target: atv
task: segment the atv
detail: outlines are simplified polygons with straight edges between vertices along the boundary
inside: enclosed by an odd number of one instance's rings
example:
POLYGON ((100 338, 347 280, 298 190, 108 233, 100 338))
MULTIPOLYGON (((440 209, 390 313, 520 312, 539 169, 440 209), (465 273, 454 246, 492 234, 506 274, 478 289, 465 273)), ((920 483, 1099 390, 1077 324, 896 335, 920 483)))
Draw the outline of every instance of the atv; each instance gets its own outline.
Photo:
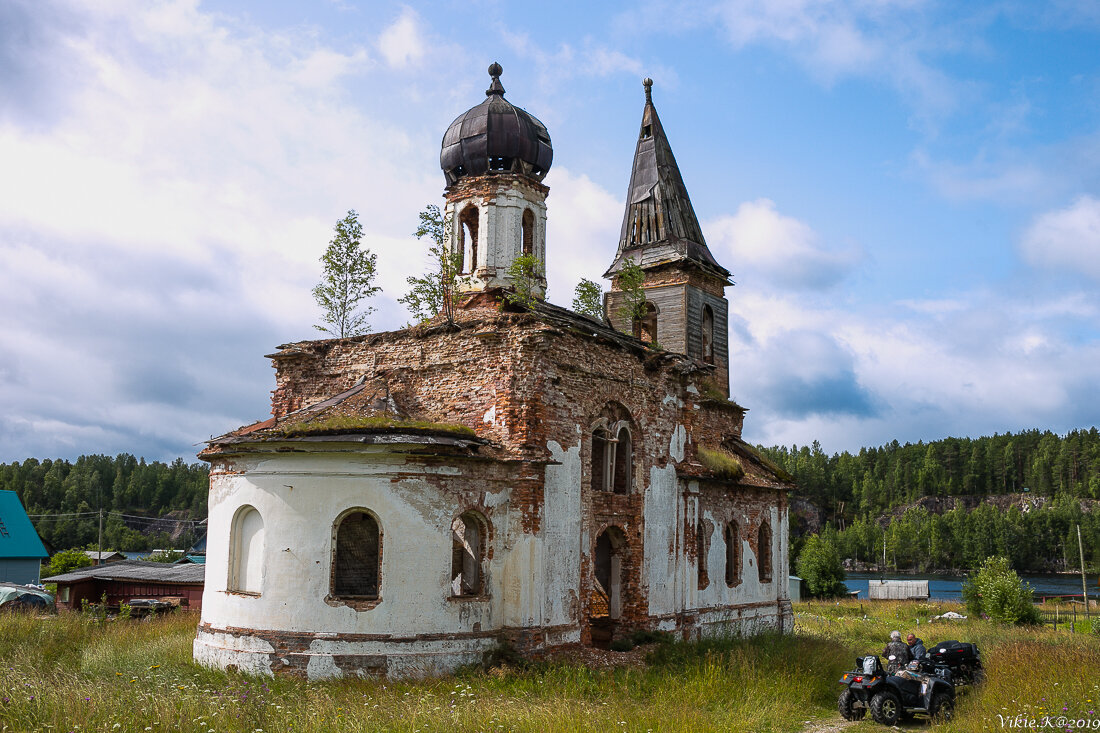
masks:
POLYGON ((902 719, 917 714, 925 715, 934 720, 949 720, 953 712, 955 699, 955 688, 951 680, 952 674, 949 667, 925 658, 894 674, 886 674, 877 655, 856 658, 856 671, 845 673, 839 682, 846 686, 838 698, 838 711, 847 720, 861 720, 869 709, 873 719, 880 724, 892 726, 902 719))
POLYGON ((976 645, 957 641, 949 640, 930 646, 922 663, 926 660, 931 661, 933 665, 940 665, 945 666, 950 670, 952 682, 957 685, 964 684, 978 684, 984 679, 984 672, 979 651, 976 645))

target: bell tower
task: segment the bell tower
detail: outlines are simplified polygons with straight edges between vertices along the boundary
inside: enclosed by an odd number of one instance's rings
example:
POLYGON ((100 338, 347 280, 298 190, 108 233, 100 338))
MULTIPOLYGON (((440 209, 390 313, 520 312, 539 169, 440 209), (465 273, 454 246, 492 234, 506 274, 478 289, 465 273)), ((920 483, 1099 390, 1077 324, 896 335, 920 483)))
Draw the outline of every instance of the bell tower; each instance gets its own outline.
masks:
POLYGON ((509 267, 520 254, 534 256, 541 264, 536 295, 542 297, 545 292, 545 248, 546 198, 550 189, 541 183, 552 163, 553 153, 550 138, 544 125, 535 117, 505 100, 501 81, 502 67, 494 62, 487 70, 492 79, 485 101, 464 113, 452 122, 443 139, 440 160, 447 181, 444 216, 449 225, 447 245, 452 253, 462 253, 462 290, 472 292, 510 287, 509 267))
POLYGON ((611 290, 605 296, 605 313, 616 328, 671 351, 685 354, 715 367, 715 386, 729 395, 728 306, 724 291, 731 283, 730 272, 717 263, 706 244, 680 172, 652 100, 652 79, 644 79, 645 103, 627 195, 626 206, 616 257, 604 276, 612 281, 611 290), (623 297, 619 276, 627 260, 641 267, 645 276, 642 287, 646 295, 646 315, 631 322, 622 316, 623 297))

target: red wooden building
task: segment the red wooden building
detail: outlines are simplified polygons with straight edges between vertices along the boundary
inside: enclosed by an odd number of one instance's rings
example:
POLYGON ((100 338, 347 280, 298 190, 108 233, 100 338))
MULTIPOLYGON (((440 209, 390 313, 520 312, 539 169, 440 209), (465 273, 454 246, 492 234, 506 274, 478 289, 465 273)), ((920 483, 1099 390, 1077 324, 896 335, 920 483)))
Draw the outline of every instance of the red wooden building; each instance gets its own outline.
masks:
POLYGON ((64 574, 43 579, 43 583, 57 583, 56 603, 59 608, 80 609, 82 600, 87 599, 88 603, 99 603, 105 593, 108 607, 114 608, 137 599, 179 599, 178 603, 183 608, 197 610, 201 608, 205 571, 205 565, 192 563, 172 564, 135 560, 127 560, 102 565, 83 568, 64 574))

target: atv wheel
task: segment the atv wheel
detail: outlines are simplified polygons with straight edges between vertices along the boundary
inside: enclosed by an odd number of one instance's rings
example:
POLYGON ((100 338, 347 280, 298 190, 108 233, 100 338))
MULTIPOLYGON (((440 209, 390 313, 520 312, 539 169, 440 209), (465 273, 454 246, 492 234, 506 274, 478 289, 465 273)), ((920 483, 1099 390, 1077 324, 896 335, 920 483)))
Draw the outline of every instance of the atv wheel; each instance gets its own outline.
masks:
POLYGON ((892 726, 900 719, 901 708, 899 699, 894 692, 887 690, 877 694, 870 700, 870 708, 871 714, 875 721, 883 725, 892 726))
POLYGON ((855 721, 860 720, 866 715, 866 709, 862 707, 853 707, 856 700, 850 689, 845 689, 841 693, 838 699, 838 709, 843 718, 850 721, 855 721))
POLYGON ((934 722, 946 722, 952 719, 953 711, 953 702, 948 694, 940 692, 934 695, 931 703, 931 707, 929 711, 931 718, 934 722))

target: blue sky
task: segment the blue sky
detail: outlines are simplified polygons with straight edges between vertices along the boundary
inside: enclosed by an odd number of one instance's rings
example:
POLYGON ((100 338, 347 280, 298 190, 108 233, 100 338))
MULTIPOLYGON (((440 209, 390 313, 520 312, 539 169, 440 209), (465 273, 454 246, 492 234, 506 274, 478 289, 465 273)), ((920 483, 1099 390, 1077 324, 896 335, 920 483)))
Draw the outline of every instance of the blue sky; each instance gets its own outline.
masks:
POLYGON ((730 290, 732 395, 749 409, 744 437, 763 444, 821 442, 826 450, 1037 428, 1064 431, 1100 423, 1100 3, 764 0, 718 2, 580 3, 193 2, 9 0, 0 5, 0 420, 0 461, 126 451, 152 458, 191 457, 205 438, 265 416, 274 375, 264 355, 283 342, 316 337, 317 310, 310 296, 334 222, 356 208, 381 270, 374 331, 398 328, 409 318, 396 300, 426 263, 412 233, 423 205, 442 200, 439 142, 451 119, 483 99, 488 63, 500 61, 508 98, 546 123, 556 149, 548 203, 549 298, 566 306, 580 277, 598 278, 614 254, 647 76, 709 245, 738 283, 730 290))

